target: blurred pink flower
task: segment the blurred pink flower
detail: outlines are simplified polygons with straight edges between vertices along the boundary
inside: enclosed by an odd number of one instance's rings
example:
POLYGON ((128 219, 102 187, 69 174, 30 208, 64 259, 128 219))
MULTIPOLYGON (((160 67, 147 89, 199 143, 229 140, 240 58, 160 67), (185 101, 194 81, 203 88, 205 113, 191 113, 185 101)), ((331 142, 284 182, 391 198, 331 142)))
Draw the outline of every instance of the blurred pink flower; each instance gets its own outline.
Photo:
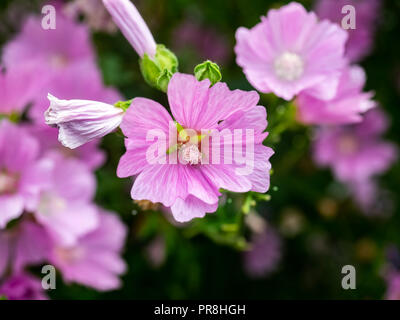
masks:
POLYGON ((156 54, 156 44, 152 35, 147 25, 136 8, 130 0, 102 0, 105 6, 113 18, 115 23, 140 57, 143 57, 145 53, 152 57, 156 54))
POLYGON ((276 231, 270 228, 268 228, 261 233, 254 233, 251 242, 251 249, 244 253, 244 264, 246 273, 250 276, 256 278, 263 277, 269 274, 275 270, 280 261, 282 253, 282 245, 281 240, 276 231))
POLYGON ((0 278, 9 267, 14 273, 23 271, 24 268, 29 265, 37 265, 45 262, 51 247, 51 242, 45 229, 33 221, 26 219, 10 230, 6 230, 0 231, 0 278))
POLYGON ((363 118, 361 114, 374 107, 376 103, 371 100, 373 93, 369 92, 365 93, 362 92, 366 80, 365 71, 360 67, 354 66, 345 69, 342 74, 336 94, 333 99, 326 101, 320 100, 306 93, 300 93, 296 101, 298 108, 298 120, 306 124, 345 124, 357 122, 361 122, 363 118))
POLYGON ((35 136, 39 140, 40 144, 40 154, 41 156, 49 152, 53 152, 53 151, 61 153, 65 158, 74 158, 80 160, 83 164, 87 165, 89 169, 93 170, 97 169, 104 164, 106 157, 104 152, 99 148, 100 140, 94 140, 89 142, 82 146, 72 150, 72 149, 63 146, 59 143, 58 138, 58 129, 46 126, 28 125, 27 128, 31 134, 35 136))
POLYGON ((347 5, 350 5, 354 7, 356 12, 356 28, 347 30, 349 35, 348 42, 347 40, 345 55, 353 62, 357 62, 369 54, 372 48, 377 22, 380 12, 381 0, 320 0, 316 2, 315 10, 320 19, 327 19, 340 25, 343 18, 346 14, 342 14, 342 8, 347 5))
MULTIPOLYGON (((242 166, 235 161, 228 164, 223 160, 218 164, 205 164, 197 161, 201 155, 198 146, 185 142, 168 155, 176 158, 182 154, 187 164, 177 163, 150 163, 145 155, 152 144, 146 137, 150 130, 157 130, 165 135, 167 145, 172 118, 165 108, 156 102, 143 98, 135 98, 126 113, 121 125, 121 129, 127 138, 125 142, 127 151, 120 159, 117 171, 119 177, 138 175, 131 190, 131 197, 136 200, 149 200, 154 203, 159 202, 171 208, 174 218, 181 223, 217 210, 220 188, 236 192, 246 192, 252 190, 258 192, 266 192, 269 187, 269 172, 271 167, 269 159, 273 152, 270 148, 263 146, 262 142, 267 134, 263 132, 267 126, 265 107, 257 106, 259 98, 258 93, 238 90, 230 91, 226 84, 218 82, 211 89, 209 80, 198 81, 191 75, 175 73, 168 85, 168 99, 173 116, 183 128, 197 131, 215 129, 220 133, 223 129, 254 129, 254 167, 252 173, 240 176, 235 170, 242 166)), ((230 148, 232 144, 225 141, 225 147, 230 148)), ((165 146, 166 150, 174 146, 165 146)))
POLYGON ((364 182, 375 175, 381 174, 389 168, 397 158, 397 148, 391 143, 382 141, 381 136, 387 127, 387 121, 382 111, 377 109, 373 109, 366 114, 363 122, 355 125, 320 129, 317 135, 314 147, 314 157, 317 164, 321 166, 329 166, 333 171, 337 179, 343 182, 364 182))
POLYGON ((118 128, 122 120, 124 114, 124 110, 109 104, 88 100, 80 100, 76 99, 70 100, 61 100, 49 94, 47 95, 51 105, 45 113, 45 120, 47 125, 59 127, 59 141, 66 147, 74 149, 88 142, 102 137, 118 128))
POLYGON ((400 274, 399 273, 390 275, 387 281, 387 290, 385 294, 385 299, 388 300, 400 300, 400 274))
POLYGON ((364 214, 368 216, 373 216, 386 217, 390 216, 393 212, 394 207, 393 204, 393 200, 390 193, 378 185, 378 181, 374 178, 370 178, 362 181, 357 181, 349 183, 348 187, 355 202, 364 214))
POLYGON ((81 73, 92 68, 96 68, 94 52, 90 42, 90 35, 86 26, 77 23, 67 18, 61 14, 57 13, 56 29, 46 30, 42 28, 41 21, 41 17, 32 16, 28 17, 23 25, 21 32, 13 39, 6 44, 3 49, 3 61, 6 68, 12 68, 21 65, 33 63, 45 70, 42 70, 41 76, 46 77, 48 81, 55 81, 54 77, 62 77, 65 70, 72 66, 79 67, 81 73))
POLYGON ((29 103, 34 101, 39 97, 39 93, 45 81, 38 69, 35 65, 27 63, 28 64, 22 64, 9 68, 3 72, 0 66, 0 114, 22 113, 29 103))
POLYGON ((116 25, 113 22, 110 15, 106 10, 101 0, 75 0, 68 3, 64 6, 63 11, 65 15, 71 18, 76 19, 81 15, 83 15, 86 23, 90 26, 89 27, 96 31, 102 31, 111 33, 116 31, 117 29, 116 25))
POLYGON ((102 291, 118 289, 121 285, 121 280, 117 277, 126 271, 126 266, 120 255, 121 251, 123 247, 127 231, 125 227, 115 214, 98 209, 100 221, 98 226, 95 230, 80 237, 76 244, 71 246, 65 246, 55 245, 50 254, 50 262, 62 273, 63 277, 66 282, 76 282, 96 289, 102 291))
POLYGON ((237 57, 237 64, 242 67, 247 79, 255 88, 264 93, 271 92, 286 100, 290 100, 296 95, 305 90, 310 94, 320 99, 331 99, 335 96, 341 70, 346 64, 344 57, 344 48, 347 37, 347 33, 337 25, 326 21, 319 22, 314 13, 307 13, 303 6, 295 1, 277 10, 271 9, 266 17, 262 17, 260 23, 250 30, 242 27, 237 30, 236 35, 237 43, 235 49, 237 57))
POLYGON ((45 85, 40 92, 40 97, 32 107, 28 115, 34 120, 36 124, 45 126, 44 113, 49 106, 47 96, 50 91, 52 95, 66 99, 98 100, 103 102, 112 104, 122 99, 121 96, 115 89, 104 86, 101 74, 97 68, 97 67, 82 69, 81 65, 71 65, 63 71, 62 75, 53 80, 52 82, 45 85))
POLYGON ((32 209, 36 206, 41 188, 46 181, 45 176, 46 169, 43 164, 37 161, 39 150, 39 145, 37 140, 29 134, 26 130, 5 120, 0 121, 0 122, 0 224, 0 229, 5 227, 10 220, 17 218, 23 213, 24 209, 32 209))
POLYGON ((9 300, 45 300, 49 298, 46 296, 42 287, 41 280, 36 278, 32 276, 27 273, 19 273, 5 279, 4 283, 0 283, 0 296, 5 296, 9 300))
POLYGON ((65 245, 74 245, 80 236, 95 229, 99 225, 98 216, 96 208, 92 202, 96 186, 95 177, 86 166, 74 158, 66 159, 61 154, 51 153, 44 159, 50 172, 50 181, 48 185, 42 189, 37 207, 34 211, 34 215, 37 221, 46 228, 48 232, 56 241, 65 245))

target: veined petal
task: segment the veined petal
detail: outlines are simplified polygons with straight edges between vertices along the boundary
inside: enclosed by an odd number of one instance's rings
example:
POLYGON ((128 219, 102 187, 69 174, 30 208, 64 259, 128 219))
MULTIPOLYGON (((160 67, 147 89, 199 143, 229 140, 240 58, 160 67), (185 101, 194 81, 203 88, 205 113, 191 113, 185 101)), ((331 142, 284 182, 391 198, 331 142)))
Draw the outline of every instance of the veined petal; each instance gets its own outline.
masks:
POLYGON ((125 111, 121 109, 105 103, 88 100, 60 100, 49 94, 50 106, 45 113, 45 119, 47 124, 59 127, 59 141, 65 146, 72 149, 76 148, 96 138, 100 138, 113 131, 120 125, 125 111))
POLYGON ((136 8, 130 0, 102 0, 105 6, 113 18, 113 19, 125 37, 130 43, 137 53, 142 57, 145 53, 151 56, 154 56, 156 52, 156 44, 152 35, 145 22, 136 8))

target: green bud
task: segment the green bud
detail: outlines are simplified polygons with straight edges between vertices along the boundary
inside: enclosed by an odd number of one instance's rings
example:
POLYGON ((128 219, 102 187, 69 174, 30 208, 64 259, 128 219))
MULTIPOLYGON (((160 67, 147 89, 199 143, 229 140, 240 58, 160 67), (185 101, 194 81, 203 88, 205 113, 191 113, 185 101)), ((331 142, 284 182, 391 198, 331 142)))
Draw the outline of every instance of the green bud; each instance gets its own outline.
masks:
POLYGON ((178 69, 178 61, 174 53, 169 50, 163 45, 159 44, 157 47, 155 56, 152 58, 146 54, 139 60, 141 72, 145 80, 149 85, 158 89, 164 92, 168 91, 167 90, 168 84, 172 76, 178 69))
POLYGON ((170 80, 172 77, 173 73, 166 69, 164 69, 159 76, 157 80, 157 88, 164 92, 167 92, 168 85, 170 80))
POLYGON ((218 82, 222 79, 222 77, 219 66, 215 63, 209 60, 206 61, 198 65, 194 68, 194 73, 196 77, 196 79, 200 81, 205 79, 209 79, 211 81, 211 85, 213 85, 218 82))
POLYGON ((119 101, 114 104, 115 107, 123 109, 125 112, 128 109, 131 104, 133 99, 129 99, 131 100, 123 101, 119 101))

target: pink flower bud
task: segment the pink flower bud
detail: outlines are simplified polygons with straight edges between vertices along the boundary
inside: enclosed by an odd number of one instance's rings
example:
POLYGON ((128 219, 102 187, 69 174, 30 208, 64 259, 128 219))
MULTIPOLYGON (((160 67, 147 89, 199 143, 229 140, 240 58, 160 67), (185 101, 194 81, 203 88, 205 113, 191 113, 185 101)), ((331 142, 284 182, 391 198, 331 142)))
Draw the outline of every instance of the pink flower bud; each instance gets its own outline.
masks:
POLYGON ((124 114, 124 110, 116 107, 112 105, 100 102, 87 100, 60 100, 48 93, 48 98, 51 104, 45 113, 45 120, 47 125, 59 127, 59 141, 65 146, 71 149, 76 148, 94 139, 102 137, 115 130, 120 124, 124 114))

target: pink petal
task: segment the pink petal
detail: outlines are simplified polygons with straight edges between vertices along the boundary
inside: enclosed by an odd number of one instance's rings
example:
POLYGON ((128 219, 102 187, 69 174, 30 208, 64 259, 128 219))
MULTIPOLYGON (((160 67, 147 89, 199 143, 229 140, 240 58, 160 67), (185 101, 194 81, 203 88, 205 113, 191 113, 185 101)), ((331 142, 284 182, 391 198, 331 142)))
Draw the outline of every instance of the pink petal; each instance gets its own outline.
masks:
POLYGON ((176 221, 181 222, 186 222, 191 220, 195 218, 200 218, 204 217, 206 213, 211 213, 216 211, 218 207, 218 202, 214 204, 208 204, 204 202, 193 196, 189 196, 184 200, 178 197, 175 202, 171 207, 171 211, 176 221))

